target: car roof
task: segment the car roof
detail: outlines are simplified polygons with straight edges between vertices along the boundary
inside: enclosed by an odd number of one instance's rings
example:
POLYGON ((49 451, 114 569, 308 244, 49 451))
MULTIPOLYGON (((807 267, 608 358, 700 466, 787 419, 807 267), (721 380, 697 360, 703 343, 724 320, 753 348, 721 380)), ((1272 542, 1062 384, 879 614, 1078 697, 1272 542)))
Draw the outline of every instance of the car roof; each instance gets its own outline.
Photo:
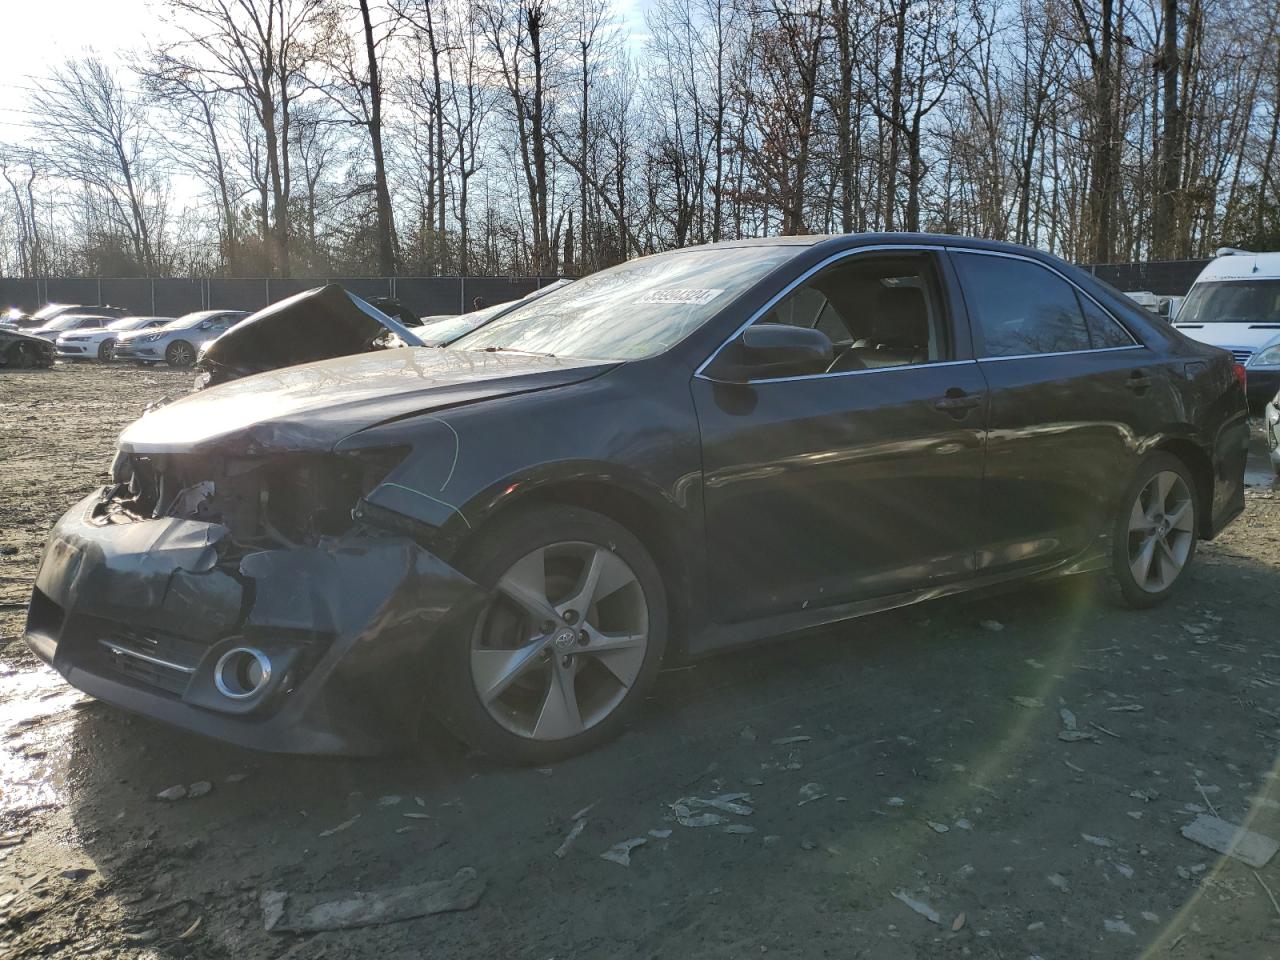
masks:
POLYGON ((1270 279, 1280 278, 1280 252, 1265 252, 1234 251, 1216 256, 1202 271, 1195 282, 1221 280, 1270 279))

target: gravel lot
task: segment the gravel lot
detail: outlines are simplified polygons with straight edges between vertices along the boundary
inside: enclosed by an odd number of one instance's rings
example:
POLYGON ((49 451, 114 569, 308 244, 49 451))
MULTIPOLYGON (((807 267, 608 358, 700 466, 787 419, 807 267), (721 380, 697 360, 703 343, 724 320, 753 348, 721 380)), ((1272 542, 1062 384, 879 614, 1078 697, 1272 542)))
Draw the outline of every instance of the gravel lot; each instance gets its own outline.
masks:
POLYGON ((0 373, 0 957, 418 958, 729 957, 1280 957, 1280 855, 1257 870, 1186 840, 1179 831, 1204 811, 1280 839, 1280 504, 1260 468, 1244 516, 1204 551, 1179 601, 1145 614, 1110 609, 1086 582, 914 608, 665 672, 633 731, 593 754, 542 771, 501 768, 440 736, 412 755, 362 762, 277 757, 236 749, 168 729, 79 696, 27 653, 18 636, 43 537, 63 509, 103 480, 117 430, 156 399, 188 389, 189 373, 59 365, 51 371, 0 373), (352 930, 298 935, 264 931, 262 894, 323 895, 445 880, 472 866, 486 889, 474 908, 352 930), (746 793, 710 827, 684 827, 673 819, 676 800, 746 793), (155 798, 166 787, 209 783, 208 794, 169 802, 155 798), (627 866, 600 857, 617 842, 642 837, 627 866), (1071 722, 1097 739, 1059 739, 1071 722), (558 858, 578 814, 585 826, 558 858))

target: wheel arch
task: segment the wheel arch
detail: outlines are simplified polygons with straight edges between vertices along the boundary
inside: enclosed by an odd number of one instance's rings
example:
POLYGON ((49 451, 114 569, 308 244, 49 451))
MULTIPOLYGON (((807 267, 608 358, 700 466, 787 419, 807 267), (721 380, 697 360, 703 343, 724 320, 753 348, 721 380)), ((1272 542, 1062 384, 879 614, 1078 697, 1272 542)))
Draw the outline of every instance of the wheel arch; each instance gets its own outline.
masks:
POLYGON ((481 535, 496 520, 516 512, 547 505, 579 507, 608 517, 623 526, 643 544, 653 558, 663 582, 668 601, 670 640, 676 650, 684 650, 691 620, 692 580, 696 567, 688 536, 681 533, 682 526, 690 522, 668 498, 643 484, 608 475, 586 476, 579 475, 543 479, 539 481, 515 481, 502 487, 501 494, 484 510, 480 520, 473 523, 467 535, 458 545, 458 550, 481 535))
POLYGON ((1211 536, 1214 493, 1214 470, 1211 458, 1201 445, 1187 437, 1166 437, 1152 447, 1152 452, 1162 452, 1172 455, 1183 463, 1191 473, 1195 483, 1199 518, 1197 534, 1204 540, 1211 536))

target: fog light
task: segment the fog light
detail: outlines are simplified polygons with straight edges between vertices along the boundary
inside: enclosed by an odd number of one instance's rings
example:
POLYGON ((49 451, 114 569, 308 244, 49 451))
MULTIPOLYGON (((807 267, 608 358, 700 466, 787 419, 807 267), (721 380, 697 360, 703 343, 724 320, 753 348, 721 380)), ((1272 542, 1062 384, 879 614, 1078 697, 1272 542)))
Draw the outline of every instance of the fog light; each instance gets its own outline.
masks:
POLYGON ((214 682, 218 691, 226 697, 236 700, 243 700, 254 696, 267 686, 271 677, 271 661, 262 651, 247 647, 238 647, 230 650, 220 657, 214 668, 214 682))

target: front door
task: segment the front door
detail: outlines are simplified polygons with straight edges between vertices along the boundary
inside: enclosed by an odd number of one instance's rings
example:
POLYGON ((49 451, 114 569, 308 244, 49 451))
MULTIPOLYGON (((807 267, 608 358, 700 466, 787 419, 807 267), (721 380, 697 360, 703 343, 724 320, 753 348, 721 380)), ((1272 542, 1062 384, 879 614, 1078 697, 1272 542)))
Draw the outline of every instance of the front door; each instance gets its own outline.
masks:
POLYGON ((886 595, 969 575, 980 529, 986 384, 976 362, 968 358, 968 337, 956 337, 946 293, 952 283, 934 251, 856 252, 814 273, 771 305, 755 322, 800 324, 827 332, 837 348, 830 368, 794 376, 732 382, 718 378, 715 360, 692 383, 702 440, 709 575, 716 619, 726 622, 886 595))

